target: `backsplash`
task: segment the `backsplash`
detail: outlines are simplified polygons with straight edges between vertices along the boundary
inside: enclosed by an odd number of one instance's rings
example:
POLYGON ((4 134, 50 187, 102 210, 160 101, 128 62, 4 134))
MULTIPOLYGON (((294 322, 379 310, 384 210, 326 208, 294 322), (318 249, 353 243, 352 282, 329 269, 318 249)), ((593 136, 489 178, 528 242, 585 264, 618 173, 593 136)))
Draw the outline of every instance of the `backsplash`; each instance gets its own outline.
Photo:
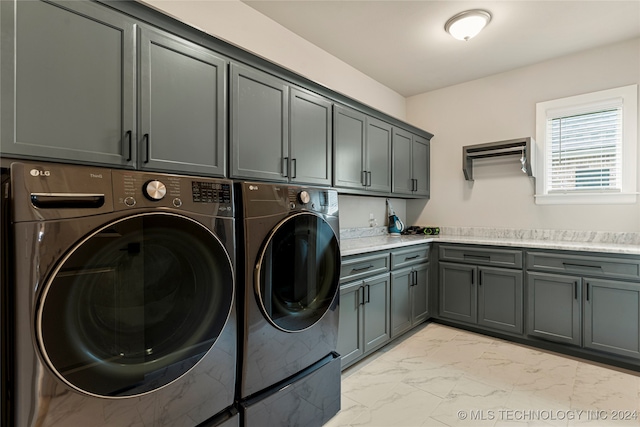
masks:
MULTIPOLYGON (((458 227, 440 226, 440 236, 452 236, 522 240, 595 243, 629 245, 640 245, 640 232, 612 232, 544 229, 517 229, 482 227, 458 227)), ((349 228, 340 230, 340 239, 346 239, 379 236, 387 234, 387 227, 370 227, 366 228, 349 228)))

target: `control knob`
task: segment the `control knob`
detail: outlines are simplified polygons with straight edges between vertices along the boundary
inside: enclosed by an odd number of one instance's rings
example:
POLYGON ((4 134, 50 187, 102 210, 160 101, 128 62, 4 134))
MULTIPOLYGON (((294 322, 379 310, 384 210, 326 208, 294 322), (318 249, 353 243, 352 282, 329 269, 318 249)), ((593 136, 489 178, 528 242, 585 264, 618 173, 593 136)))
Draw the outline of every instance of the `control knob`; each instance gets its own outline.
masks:
POLYGON ((144 193, 147 198, 153 201, 158 201, 164 198, 166 194, 167 190, 165 184, 157 180, 151 180, 145 184, 144 189, 144 193))
POLYGON ((308 192, 304 190, 298 194, 299 201, 303 204, 307 204, 310 200, 310 196, 308 192))

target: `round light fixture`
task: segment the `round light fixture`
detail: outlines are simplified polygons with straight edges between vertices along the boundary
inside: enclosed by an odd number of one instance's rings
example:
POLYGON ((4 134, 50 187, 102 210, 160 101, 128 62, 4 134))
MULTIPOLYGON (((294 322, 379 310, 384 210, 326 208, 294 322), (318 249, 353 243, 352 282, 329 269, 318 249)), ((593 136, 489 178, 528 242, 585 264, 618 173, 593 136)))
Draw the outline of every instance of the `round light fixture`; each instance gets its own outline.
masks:
POLYGON ((459 40, 467 41, 477 35, 491 20, 491 15, 488 11, 477 9, 462 12, 457 14, 448 20, 445 25, 445 30, 455 38, 459 40))

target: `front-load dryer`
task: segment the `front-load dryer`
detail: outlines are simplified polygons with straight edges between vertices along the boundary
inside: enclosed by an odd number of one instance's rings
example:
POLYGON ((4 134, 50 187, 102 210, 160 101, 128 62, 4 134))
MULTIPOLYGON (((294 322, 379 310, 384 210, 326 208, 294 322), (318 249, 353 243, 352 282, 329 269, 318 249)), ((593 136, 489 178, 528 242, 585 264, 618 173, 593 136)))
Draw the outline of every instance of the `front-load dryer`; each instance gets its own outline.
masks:
POLYGON ((284 425, 291 426, 308 426, 321 425, 338 411, 340 406, 340 360, 335 352, 337 344, 340 264, 338 198, 336 190, 275 184, 243 182, 239 184, 242 204, 242 228, 244 248, 240 255, 244 260, 244 284, 238 297, 240 326, 239 395, 242 423, 246 426, 284 425))
POLYGON ((233 416, 237 346, 235 307, 234 200, 232 182, 226 180, 45 163, 12 163, 10 173, 10 202, 13 274, 9 283, 2 283, 15 300, 11 308, 13 323, 6 331, 13 336, 11 404, 12 422, 16 427, 194 426, 217 419, 218 424, 233 416))

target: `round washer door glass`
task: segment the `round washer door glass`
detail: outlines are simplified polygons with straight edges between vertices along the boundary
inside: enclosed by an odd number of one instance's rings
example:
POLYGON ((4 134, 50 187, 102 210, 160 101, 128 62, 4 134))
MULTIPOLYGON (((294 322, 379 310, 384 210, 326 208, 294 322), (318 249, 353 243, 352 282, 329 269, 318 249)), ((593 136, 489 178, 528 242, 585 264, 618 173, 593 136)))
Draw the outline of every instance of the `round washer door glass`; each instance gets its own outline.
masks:
POLYGON ((56 268, 46 283, 38 306, 37 319, 37 332, 40 348, 48 364, 63 381, 81 392, 106 397, 122 397, 139 395, 166 385, 189 371, 211 348, 225 325, 232 307, 234 287, 231 260, 219 239, 202 225, 185 217, 162 213, 131 216, 102 227, 75 246, 56 268))
POLYGON ((276 226, 267 240, 256 267, 256 289, 261 307, 268 320, 281 330, 292 332, 305 330, 320 320, 329 309, 335 309, 332 303, 339 289, 339 280, 340 254, 338 240, 329 224, 318 215, 307 213, 300 213, 287 218, 276 226))

